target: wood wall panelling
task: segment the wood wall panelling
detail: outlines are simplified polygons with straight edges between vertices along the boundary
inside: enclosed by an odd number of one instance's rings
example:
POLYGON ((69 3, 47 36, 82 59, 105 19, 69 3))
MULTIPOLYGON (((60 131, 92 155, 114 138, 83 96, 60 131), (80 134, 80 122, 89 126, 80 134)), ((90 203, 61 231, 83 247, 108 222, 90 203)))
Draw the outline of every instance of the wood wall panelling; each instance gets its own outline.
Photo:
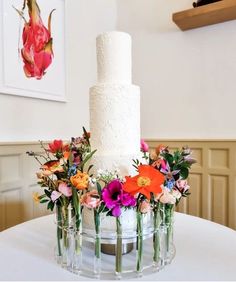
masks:
POLYGON ((40 151, 40 147, 35 144, 9 144, 0 145, 0 231, 30 219, 40 216, 48 214, 45 206, 34 203, 32 198, 33 192, 40 191, 41 188, 37 184, 35 173, 39 168, 39 164, 37 164, 33 158, 26 155, 26 151, 40 151))

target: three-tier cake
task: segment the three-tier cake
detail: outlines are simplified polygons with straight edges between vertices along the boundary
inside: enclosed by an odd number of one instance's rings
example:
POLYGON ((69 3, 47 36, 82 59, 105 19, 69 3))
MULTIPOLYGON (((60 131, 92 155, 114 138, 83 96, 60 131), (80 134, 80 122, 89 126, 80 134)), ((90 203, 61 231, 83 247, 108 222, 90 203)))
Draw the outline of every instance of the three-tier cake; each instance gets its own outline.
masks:
MULTIPOLYGON (((94 174, 95 176, 98 170, 118 171, 121 176, 135 175, 135 169, 133 166, 133 159, 141 159, 140 146, 140 90, 138 86, 132 84, 132 63, 131 38, 129 34, 122 32, 113 31, 99 35, 96 40, 97 54, 97 74, 98 80, 96 85, 90 88, 90 118, 91 148, 97 150, 96 154, 93 156, 94 174)), ((136 212, 133 210, 127 210, 122 213, 121 218, 123 229, 136 229, 136 212)), ((101 224, 103 230, 115 230, 116 227, 114 218, 101 214, 102 221, 101 224)), ((84 225, 88 228, 94 229, 93 212, 88 210, 84 212, 84 225)))
POLYGON ((134 174, 134 169, 132 166, 132 159, 137 159, 140 155, 140 90, 138 86, 132 84, 131 36, 126 33, 113 31, 105 33, 97 37, 96 46, 97 44, 97 69, 98 81, 96 85, 90 88, 90 120, 91 142, 91 147, 98 150, 93 158, 93 164, 96 169, 105 169, 111 171, 118 168, 122 176, 134 174))

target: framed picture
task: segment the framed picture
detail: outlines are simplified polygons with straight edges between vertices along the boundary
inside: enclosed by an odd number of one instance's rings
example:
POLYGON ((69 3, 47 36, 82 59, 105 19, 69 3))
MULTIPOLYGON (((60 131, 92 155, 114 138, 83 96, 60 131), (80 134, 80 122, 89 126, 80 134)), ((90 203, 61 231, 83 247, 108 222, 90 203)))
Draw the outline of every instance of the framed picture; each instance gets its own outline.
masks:
POLYGON ((65 102, 66 77, 65 54, 65 0, 0 0, 0 82, 0 93, 43 99, 65 102))

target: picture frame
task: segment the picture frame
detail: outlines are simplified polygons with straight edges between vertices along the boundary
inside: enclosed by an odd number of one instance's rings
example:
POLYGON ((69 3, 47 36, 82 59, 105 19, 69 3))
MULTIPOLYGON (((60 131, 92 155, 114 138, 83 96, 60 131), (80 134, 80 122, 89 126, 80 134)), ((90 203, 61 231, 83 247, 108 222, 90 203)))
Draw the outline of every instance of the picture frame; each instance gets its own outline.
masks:
POLYGON ((50 13, 52 12, 50 29, 51 33, 52 43, 51 63, 44 71, 37 65, 34 69, 39 69, 39 74, 35 71, 28 73, 27 67, 22 54, 22 50, 25 46, 23 43, 23 31, 25 24, 25 20, 29 23, 29 11, 27 1, 25 2, 24 19, 20 15, 21 10, 25 0, 0 0, 0 58, 0 95, 4 94, 56 101, 62 102, 66 102, 66 75, 65 52, 65 0, 36 0, 37 6, 40 10, 40 15, 43 25, 49 30, 48 22, 50 13))

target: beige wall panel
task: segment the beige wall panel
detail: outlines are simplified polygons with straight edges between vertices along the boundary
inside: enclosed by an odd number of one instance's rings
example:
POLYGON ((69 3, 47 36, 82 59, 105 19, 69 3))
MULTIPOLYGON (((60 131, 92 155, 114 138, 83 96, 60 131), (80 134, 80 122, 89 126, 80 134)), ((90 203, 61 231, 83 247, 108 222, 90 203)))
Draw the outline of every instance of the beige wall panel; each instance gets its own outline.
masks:
POLYGON ((211 219, 216 222, 225 225, 227 225, 228 221, 228 177, 226 176, 217 176, 213 175, 211 176, 210 177, 211 199, 211 219))
POLYGON ((23 144, 25 143, 13 144, 0 144, 0 231, 11 226, 36 217, 48 214, 48 212, 45 205, 38 205, 33 202, 32 195, 34 191, 40 192, 41 189, 37 183, 37 179, 35 174, 39 169, 39 165, 34 158, 26 155, 26 151, 31 151, 40 152, 41 150, 40 146, 35 143, 23 144))
POLYGON ((189 176, 189 180, 188 182, 191 188, 191 194, 189 198, 188 196, 188 214, 195 215, 201 217, 202 213, 201 211, 202 207, 202 175, 200 174, 192 174, 189 176))
POLYGON ((3 193, 3 205, 4 213, 3 211, 4 216, 3 221, 3 225, 4 229, 13 226, 22 222, 22 216, 23 210, 22 205, 23 207, 22 194, 20 187, 19 189, 7 191, 3 193))
POLYGON ((223 169, 228 169, 229 167, 229 150, 227 149, 210 149, 209 152, 209 166, 210 168, 223 169))

